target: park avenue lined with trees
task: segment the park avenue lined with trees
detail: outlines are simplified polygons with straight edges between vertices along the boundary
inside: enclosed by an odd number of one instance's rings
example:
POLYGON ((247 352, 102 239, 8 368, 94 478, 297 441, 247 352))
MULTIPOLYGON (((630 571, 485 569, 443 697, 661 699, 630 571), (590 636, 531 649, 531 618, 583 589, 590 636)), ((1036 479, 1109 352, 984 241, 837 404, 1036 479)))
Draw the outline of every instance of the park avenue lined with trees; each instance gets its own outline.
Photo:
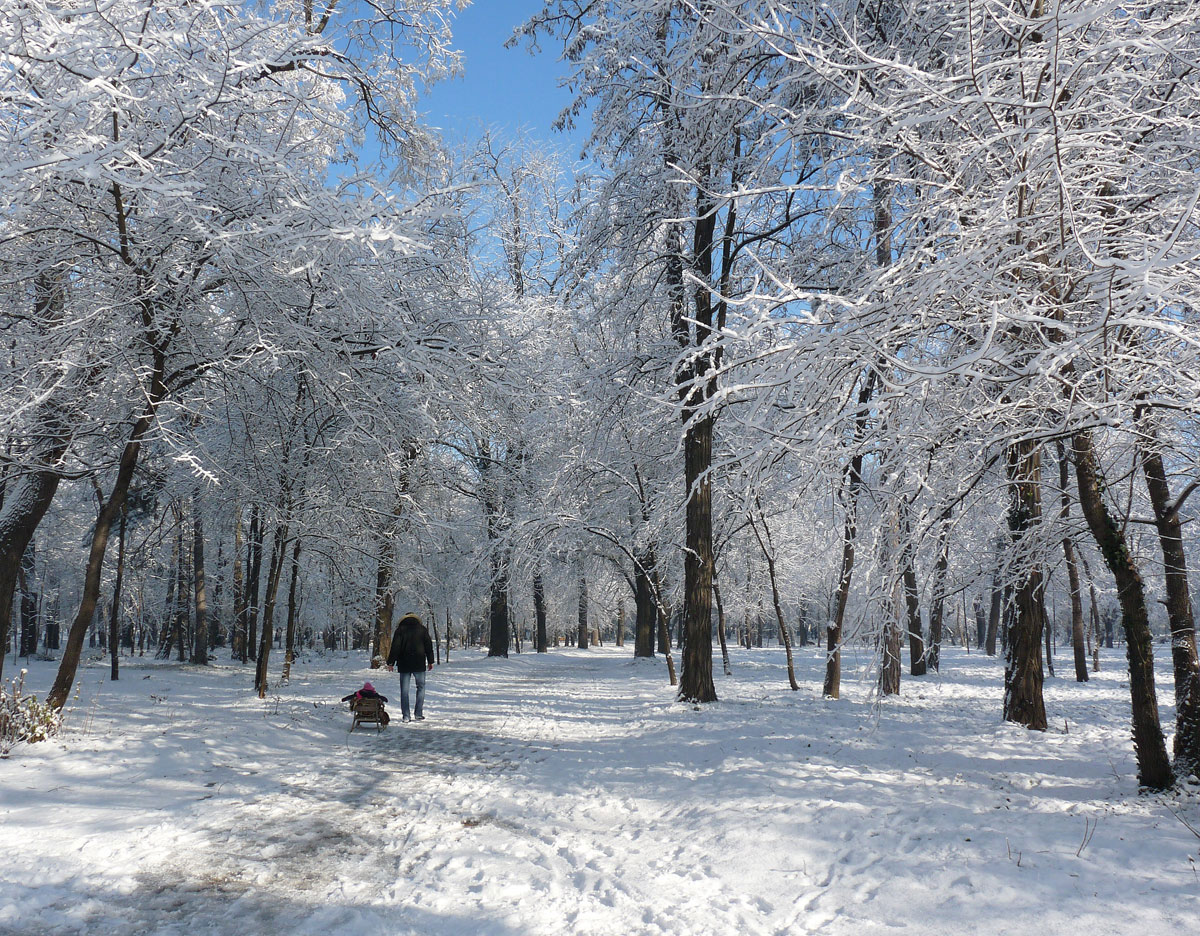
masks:
POLYGON ((452 149, 421 123, 421 91, 457 69, 451 0, 326 5, 308 0, 17 0, 0 13, 0 445, 0 648, 6 680, 17 657, 51 654, 59 663, 48 704, 65 705, 89 648, 107 648, 116 680, 122 654, 242 661, 260 696, 288 677, 300 648, 353 649, 382 660, 398 613, 414 610, 431 626, 441 659, 480 643, 494 656, 615 642, 639 657, 666 654, 679 699, 699 706, 718 699, 713 660, 732 644, 785 646, 779 686, 839 699, 844 647, 865 648, 882 698, 936 672, 950 643, 1006 658, 995 714, 1034 731, 1049 726, 1043 686, 1060 640, 1059 677, 1086 681, 1102 643, 1124 645, 1138 784, 1159 791, 1200 773, 1200 679, 1190 582, 1197 563, 1196 490, 1200 485, 1200 18, 1190 2, 795 3, 790 0, 550 0, 511 40, 561 58, 562 79, 592 127, 582 162, 535 141, 492 134, 452 149), (792 644, 825 647, 823 685, 797 683, 792 644), (1169 641, 1171 671, 1154 672, 1154 642, 1169 641), (1174 700, 1174 722, 1160 719, 1161 695, 1174 700))

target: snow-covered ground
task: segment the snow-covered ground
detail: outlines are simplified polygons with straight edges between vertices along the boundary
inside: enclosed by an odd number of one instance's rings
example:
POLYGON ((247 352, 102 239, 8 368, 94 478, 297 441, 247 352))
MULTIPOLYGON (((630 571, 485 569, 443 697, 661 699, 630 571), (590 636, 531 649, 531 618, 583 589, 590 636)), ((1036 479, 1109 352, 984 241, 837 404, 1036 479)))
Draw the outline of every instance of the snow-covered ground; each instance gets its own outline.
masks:
MULTIPOLYGON (((661 661, 633 661, 628 649, 604 648, 489 660, 465 650, 430 676, 426 722, 347 732, 350 718, 337 699, 371 677, 385 694, 397 695, 396 677, 365 670, 361 655, 306 658, 291 682, 264 702, 253 697, 250 669, 227 664, 204 668, 126 662, 115 685, 100 662, 81 671, 81 690, 61 739, 18 749, 0 764, 0 934, 345 934, 351 936, 422 934, 847 934, 1063 934, 1152 936, 1193 932, 1200 923, 1200 837, 1200 794, 1137 795, 1120 650, 1104 658, 1104 672, 1084 686, 1062 678, 1047 682, 1052 731, 1032 734, 999 721, 1000 663, 950 650, 940 676, 904 681, 903 696, 873 709, 867 685, 850 678, 839 703, 819 699, 820 661, 809 650, 797 659, 802 692, 788 692, 781 651, 733 650, 734 677, 717 677, 721 702, 699 709, 673 702, 661 661)), ((44 691, 54 665, 34 663, 29 682, 44 691)), ((1159 679, 1165 718, 1171 719, 1170 687, 1159 679)))

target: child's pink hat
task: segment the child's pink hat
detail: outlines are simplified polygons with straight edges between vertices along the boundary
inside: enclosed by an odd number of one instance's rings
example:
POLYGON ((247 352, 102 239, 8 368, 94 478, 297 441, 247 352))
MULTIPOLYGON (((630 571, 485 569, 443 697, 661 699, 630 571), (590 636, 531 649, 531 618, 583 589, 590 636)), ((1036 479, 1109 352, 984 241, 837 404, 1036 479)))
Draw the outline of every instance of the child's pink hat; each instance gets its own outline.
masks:
POLYGON ((374 691, 374 688, 370 682, 365 682, 363 688, 365 690, 374 691))

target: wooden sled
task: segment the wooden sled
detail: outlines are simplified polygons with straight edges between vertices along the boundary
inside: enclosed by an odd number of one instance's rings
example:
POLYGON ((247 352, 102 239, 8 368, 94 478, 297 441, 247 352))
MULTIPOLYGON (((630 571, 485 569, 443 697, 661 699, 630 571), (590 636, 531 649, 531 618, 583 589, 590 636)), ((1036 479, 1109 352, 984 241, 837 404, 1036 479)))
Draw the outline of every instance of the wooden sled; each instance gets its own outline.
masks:
POLYGON ((361 724, 375 724, 379 731, 387 724, 387 715, 381 700, 373 698, 363 698, 351 701, 350 706, 353 717, 351 732, 361 724))

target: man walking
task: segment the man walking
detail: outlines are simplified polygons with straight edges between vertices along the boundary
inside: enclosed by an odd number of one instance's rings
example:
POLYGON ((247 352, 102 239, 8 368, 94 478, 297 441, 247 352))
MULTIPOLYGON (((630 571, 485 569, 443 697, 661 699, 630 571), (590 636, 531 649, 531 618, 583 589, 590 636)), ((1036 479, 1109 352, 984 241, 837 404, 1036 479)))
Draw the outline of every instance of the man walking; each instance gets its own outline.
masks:
POLYGON ((409 613, 402 617, 395 631, 387 661, 387 671, 398 670, 400 678, 400 694, 402 721, 424 720, 423 707, 427 671, 432 671, 434 663, 434 651, 429 631, 415 614, 409 613), (416 684, 415 705, 410 719, 409 683, 414 676, 416 684))

